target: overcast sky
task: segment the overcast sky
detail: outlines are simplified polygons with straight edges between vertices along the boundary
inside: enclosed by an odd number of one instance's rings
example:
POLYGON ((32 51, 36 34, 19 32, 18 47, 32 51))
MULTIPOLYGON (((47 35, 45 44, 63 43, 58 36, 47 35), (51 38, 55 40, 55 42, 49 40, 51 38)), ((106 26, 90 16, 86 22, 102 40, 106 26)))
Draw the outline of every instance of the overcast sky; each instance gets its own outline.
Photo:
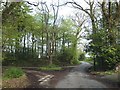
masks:
MULTIPOLYGON (((69 3, 68 5, 62 6, 60 7, 59 11, 59 15, 62 16, 66 17, 70 15, 73 15, 75 11, 75 10, 69 3)), ((47 4, 49 7, 51 3, 58 5, 57 4, 58 0, 35 0, 37 1, 31 0, 24 0, 27 1, 34 3, 35 3, 39 1, 42 2, 40 1, 47 2, 47 4)), ((85 0, 73 0, 79 3, 82 7, 86 8, 87 6, 87 4, 83 1, 85 0)), ((59 0, 61 6, 61 4, 63 4, 68 1, 73 1, 71 0, 59 0)))

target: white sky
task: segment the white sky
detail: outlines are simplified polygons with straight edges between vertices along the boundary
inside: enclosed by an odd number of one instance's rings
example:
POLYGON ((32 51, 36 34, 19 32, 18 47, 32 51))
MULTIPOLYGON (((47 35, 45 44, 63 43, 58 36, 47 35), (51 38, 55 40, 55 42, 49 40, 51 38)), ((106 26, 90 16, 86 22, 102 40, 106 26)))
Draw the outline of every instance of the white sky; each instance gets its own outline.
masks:
MULTIPOLYGON (((62 6, 60 8, 58 14, 59 12, 59 16, 64 16, 65 17, 71 15, 73 15, 75 11, 74 7, 73 9, 72 6, 70 4, 66 4, 68 5, 62 6)), ((34 3, 39 1, 42 2, 40 1, 45 2, 47 2, 47 4, 49 7, 51 3, 56 4, 57 4, 58 0, 35 0, 37 1, 31 0, 24 0, 27 1, 34 3)), ((77 2, 82 6, 86 8, 87 4, 83 1, 85 0, 73 0, 77 2)), ((71 0, 59 0, 61 6, 62 3, 63 4, 68 1, 73 1, 71 0)))
MULTIPOLYGON (((69 3, 68 5, 62 6, 60 7, 59 14, 61 16, 66 16, 73 15, 75 11, 75 8, 74 10, 71 6, 70 8, 71 5, 69 3)), ((47 2, 48 5, 52 4, 50 3, 57 4, 58 0, 34 0, 36 1, 32 0, 25 0, 23 1, 36 2, 40 2, 38 1, 42 2, 40 1, 47 2)), ((76 2, 82 6, 82 7, 87 8, 88 6, 84 0, 73 0, 76 2)), ((61 4, 63 4, 68 1, 73 1, 71 0, 59 0, 61 6, 61 4)), ((100 1, 100 2, 104 0, 93 0, 96 1, 100 1)), ((111 1, 115 2, 113 1, 119 1, 117 0, 111 0, 111 1)), ((103 1, 107 1, 109 0, 105 0, 103 1)), ((89 1, 94 1, 92 0, 91 0, 89 1)), ((16 1, 18 0, 14 0, 16 1)), ((87 1, 89 0, 85 0, 87 1)))

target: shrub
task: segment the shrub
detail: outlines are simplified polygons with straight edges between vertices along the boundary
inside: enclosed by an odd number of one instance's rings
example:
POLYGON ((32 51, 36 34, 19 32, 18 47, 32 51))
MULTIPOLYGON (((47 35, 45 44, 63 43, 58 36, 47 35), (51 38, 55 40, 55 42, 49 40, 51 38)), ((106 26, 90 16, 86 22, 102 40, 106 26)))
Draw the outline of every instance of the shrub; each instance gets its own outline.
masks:
POLYGON ((18 78, 24 74, 23 70, 20 68, 15 67, 11 67, 11 68, 5 70, 4 74, 3 75, 4 78, 7 79, 18 78))
POLYGON ((78 60, 74 60, 71 62, 72 64, 73 65, 81 64, 82 63, 78 60))
POLYGON ((70 64, 73 57, 73 53, 71 49, 69 48, 64 48, 64 50, 61 50, 57 56, 57 60, 58 60, 62 63, 66 65, 66 64, 70 64))
POLYGON ((86 58, 85 61, 89 63, 92 63, 93 62, 93 58, 86 58))
POLYGON ((85 59, 85 53, 81 53, 78 58, 79 61, 84 61, 85 59))

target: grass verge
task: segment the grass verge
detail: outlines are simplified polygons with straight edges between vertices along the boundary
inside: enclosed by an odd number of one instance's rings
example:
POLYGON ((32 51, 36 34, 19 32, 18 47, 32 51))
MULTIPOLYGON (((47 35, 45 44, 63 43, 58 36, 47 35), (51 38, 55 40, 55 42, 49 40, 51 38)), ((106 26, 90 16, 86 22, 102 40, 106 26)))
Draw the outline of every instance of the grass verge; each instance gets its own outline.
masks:
POLYGON ((4 72, 3 70, 3 75, 2 84, 2 88, 24 88, 30 85, 28 78, 25 74, 23 70, 21 68, 15 67, 9 67, 7 70, 6 68, 4 72))
POLYGON ((111 74, 116 73, 115 70, 111 70, 109 71, 102 71, 96 72, 98 71, 93 72, 95 71, 91 72, 91 74, 104 76, 105 75, 113 75, 111 74))
POLYGON ((45 71, 53 71, 62 70, 62 67, 57 66, 53 64, 50 65, 41 67, 38 69, 45 71))
POLYGON ((3 79, 5 80, 9 79, 18 78, 24 75, 25 74, 23 70, 21 68, 15 67, 9 67, 11 68, 6 69, 4 73, 3 71, 3 79))
POLYGON ((25 88, 29 86, 30 84, 30 82, 26 75, 24 73, 24 75, 19 77, 19 78, 8 79, 6 80, 2 80, 2 88, 25 88))

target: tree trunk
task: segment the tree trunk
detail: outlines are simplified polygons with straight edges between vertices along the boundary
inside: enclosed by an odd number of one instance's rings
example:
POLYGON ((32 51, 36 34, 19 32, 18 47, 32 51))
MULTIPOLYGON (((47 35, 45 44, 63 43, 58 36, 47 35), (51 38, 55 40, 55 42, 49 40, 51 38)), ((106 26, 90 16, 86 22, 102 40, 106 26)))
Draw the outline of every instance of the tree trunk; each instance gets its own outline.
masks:
POLYGON ((64 52, 65 44, 65 33, 63 33, 63 35, 62 40, 63 38, 62 43, 62 52, 64 52))

